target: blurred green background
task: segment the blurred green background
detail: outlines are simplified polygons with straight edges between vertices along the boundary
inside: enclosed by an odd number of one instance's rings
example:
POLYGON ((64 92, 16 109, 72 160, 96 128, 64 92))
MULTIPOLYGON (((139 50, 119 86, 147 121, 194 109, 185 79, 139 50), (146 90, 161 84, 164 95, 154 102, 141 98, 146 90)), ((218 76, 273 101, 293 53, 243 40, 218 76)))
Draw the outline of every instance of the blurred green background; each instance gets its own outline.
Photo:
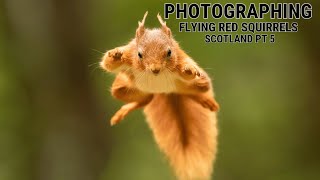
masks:
MULTIPOLYGON (((141 111, 132 112, 122 123, 114 127, 109 127, 109 119, 120 107, 122 103, 112 98, 108 90, 115 76, 104 73, 97 65, 106 50, 125 44, 134 36, 137 23, 148 9, 147 27, 158 27, 157 12, 163 13, 163 1, 138 0, 134 1, 82 0, 20 0, 1 0, 0 5, 0 180, 156 180, 175 179, 164 157, 159 151, 141 111)), ((178 33, 178 22, 183 20, 168 19, 167 23, 182 46, 214 79, 216 97, 221 106, 219 114, 219 148, 213 180, 311 180, 320 179, 320 111, 319 100, 320 84, 319 31, 320 33, 319 1, 313 0, 313 18, 309 20, 299 20, 299 33, 276 33, 276 44, 204 44, 204 33, 178 33)), ((230 0, 227 2, 253 2, 258 3, 261 1, 238 1, 230 0)), ((201 2, 196 0, 183 2, 201 2)))

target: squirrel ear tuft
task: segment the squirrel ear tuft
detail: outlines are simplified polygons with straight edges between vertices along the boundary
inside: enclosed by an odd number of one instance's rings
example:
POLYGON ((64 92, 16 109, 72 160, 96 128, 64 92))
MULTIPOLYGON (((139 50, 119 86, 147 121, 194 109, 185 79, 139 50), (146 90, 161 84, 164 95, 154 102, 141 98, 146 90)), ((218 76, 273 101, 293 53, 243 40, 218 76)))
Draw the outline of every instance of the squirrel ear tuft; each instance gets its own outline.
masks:
POLYGON ((147 13, 145 13, 142 21, 140 22, 139 20, 138 25, 139 25, 136 31, 136 37, 138 38, 142 36, 144 34, 145 28, 144 26, 145 20, 148 14, 148 11, 145 12, 147 13))
POLYGON ((169 27, 168 28, 165 21, 163 21, 163 20, 159 13, 158 13, 157 17, 162 27, 161 26, 162 31, 166 33, 170 38, 171 36, 171 31, 169 27))

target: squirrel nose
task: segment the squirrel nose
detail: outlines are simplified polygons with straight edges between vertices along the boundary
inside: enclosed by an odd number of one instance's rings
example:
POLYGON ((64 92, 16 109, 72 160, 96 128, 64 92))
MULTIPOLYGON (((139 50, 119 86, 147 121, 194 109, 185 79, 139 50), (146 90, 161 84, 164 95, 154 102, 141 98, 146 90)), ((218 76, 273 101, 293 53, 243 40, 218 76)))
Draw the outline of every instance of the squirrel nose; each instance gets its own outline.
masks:
POLYGON ((156 76, 160 71, 160 69, 153 69, 151 70, 156 76))

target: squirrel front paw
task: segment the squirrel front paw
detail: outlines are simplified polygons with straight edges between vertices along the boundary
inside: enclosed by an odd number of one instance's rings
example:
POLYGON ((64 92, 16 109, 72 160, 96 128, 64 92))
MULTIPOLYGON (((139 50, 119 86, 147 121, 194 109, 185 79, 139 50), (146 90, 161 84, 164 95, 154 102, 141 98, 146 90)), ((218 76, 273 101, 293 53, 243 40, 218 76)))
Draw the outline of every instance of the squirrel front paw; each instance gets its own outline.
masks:
POLYGON ((116 61, 120 61, 123 54, 123 49, 119 48, 114 48, 116 49, 110 50, 106 53, 108 57, 112 58, 111 59, 111 60, 116 61))
POLYGON ((205 92, 209 90, 210 88, 210 81, 208 81, 208 80, 205 76, 201 74, 200 76, 193 84, 194 87, 201 92, 205 92))
POLYGON ((182 74, 183 78, 187 80, 191 80, 195 78, 197 77, 195 76, 199 76, 201 75, 198 69, 192 65, 187 64, 187 65, 184 66, 182 70, 182 74))
POLYGON ((111 72, 115 69, 119 67, 122 63, 123 49, 119 48, 115 48, 115 49, 110 50, 106 52, 100 64, 102 68, 108 71, 112 71, 111 72))

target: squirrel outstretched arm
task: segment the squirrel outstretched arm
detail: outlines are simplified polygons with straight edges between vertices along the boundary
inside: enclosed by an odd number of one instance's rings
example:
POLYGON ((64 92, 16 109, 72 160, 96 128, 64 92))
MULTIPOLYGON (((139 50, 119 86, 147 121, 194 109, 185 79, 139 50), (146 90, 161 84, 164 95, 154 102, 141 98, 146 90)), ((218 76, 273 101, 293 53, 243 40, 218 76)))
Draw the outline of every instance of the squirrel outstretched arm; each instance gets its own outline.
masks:
POLYGON ((111 90, 112 96, 126 103, 115 114, 111 119, 111 125, 117 124, 131 111, 144 107, 144 112, 155 139, 161 151, 165 153, 174 169, 179 180, 209 180, 212 172, 212 166, 215 159, 217 141, 216 112, 220 108, 214 98, 213 89, 210 78, 204 70, 200 68, 194 60, 184 52, 173 38, 170 30, 159 15, 157 16, 162 27, 158 29, 147 29, 143 27, 147 12, 137 29, 135 38, 126 45, 112 49, 106 52, 100 64, 102 68, 109 72, 116 74, 116 78, 112 85, 111 90))

